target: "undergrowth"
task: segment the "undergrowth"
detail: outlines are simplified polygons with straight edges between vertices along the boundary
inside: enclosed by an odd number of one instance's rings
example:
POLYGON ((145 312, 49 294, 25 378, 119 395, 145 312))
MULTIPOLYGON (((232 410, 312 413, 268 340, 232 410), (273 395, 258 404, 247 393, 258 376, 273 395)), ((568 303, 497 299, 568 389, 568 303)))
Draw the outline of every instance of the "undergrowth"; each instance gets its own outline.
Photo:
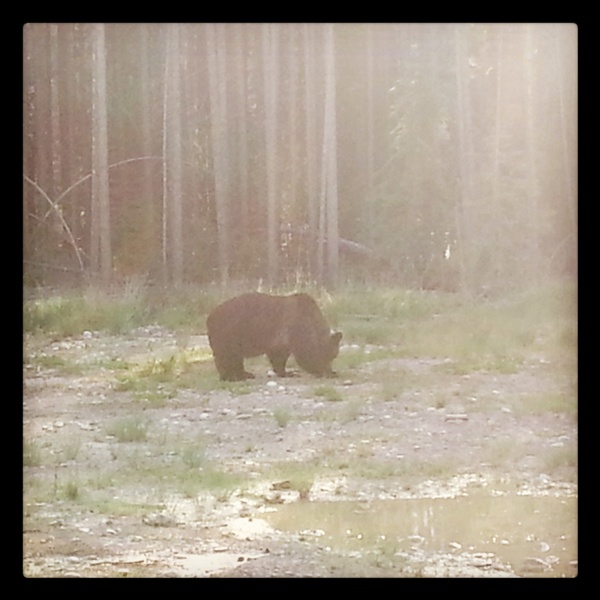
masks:
MULTIPOLYGON (((314 295, 332 327, 344 333, 342 350, 335 364, 347 370, 355 369, 365 362, 388 357, 422 357, 450 359, 453 372, 463 374, 476 370, 494 370, 503 373, 515 372, 531 353, 543 352, 561 360, 576 357, 577 339, 577 305, 576 288, 573 284, 554 283, 492 301, 468 298, 453 294, 363 286, 347 287, 330 294, 321 290, 306 290, 314 295)), ((143 286, 129 286, 118 292, 109 293, 90 288, 80 293, 25 301, 23 309, 24 332, 50 335, 57 338, 81 335, 85 331, 103 330, 112 333, 124 333, 142 325, 156 324, 179 331, 205 332, 205 319, 210 310, 221 301, 241 291, 189 288, 168 294, 152 292, 143 286)), ((184 382, 190 371, 185 364, 206 359, 178 356, 170 363, 163 361, 148 366, 149 371, 144 374, 153 380, 178 378, 184 382)), ((289 292, 294 290, 275 290, 275 293, 289 292)))

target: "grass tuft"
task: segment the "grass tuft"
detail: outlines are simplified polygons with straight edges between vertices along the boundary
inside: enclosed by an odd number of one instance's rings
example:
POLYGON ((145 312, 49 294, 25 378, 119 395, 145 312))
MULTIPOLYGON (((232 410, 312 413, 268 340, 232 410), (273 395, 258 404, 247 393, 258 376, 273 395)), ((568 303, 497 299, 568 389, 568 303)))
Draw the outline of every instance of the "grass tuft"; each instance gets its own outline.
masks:
POLYGON ((314 395, 323 399, 330 402, 338 402, 343 400, 342 396, 338 389, 331 385, 319 385, 313 391, 314 395))
POLYGON ((120 442, 139 442, 146 441, 148 437, 149 421, 144 417, 138 415, 114 420, 106 426, 106 434, 114 437, 120 442))
POLYGON ((291 412, 284 408, 277 408, 273 410, 273 415, 278 426, 282 428, 288 425, 292 417, 291 412))

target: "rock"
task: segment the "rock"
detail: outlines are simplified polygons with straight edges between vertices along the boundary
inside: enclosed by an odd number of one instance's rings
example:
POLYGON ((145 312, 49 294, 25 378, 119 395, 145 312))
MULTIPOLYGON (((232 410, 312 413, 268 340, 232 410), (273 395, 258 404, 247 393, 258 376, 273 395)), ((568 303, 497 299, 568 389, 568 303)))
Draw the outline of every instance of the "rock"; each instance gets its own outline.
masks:
POLYGON ((287 490, 291 489, 291 482, 288 480, 284 480, 284 481, 273 483, 271 487, 272 490, 287 490))
POLYGON ((540 552, 545 553, 549 551, 550 549, 550 545, 543 541, 539 543, 539 550, 540 552))
POLYGON ((155 527, 176 527, 178 524, 174 518, 163 513, 155 513, 157 514, 148 515, 143 517, 142 522, 147 525, 155 527))
POLYGON ((523 560, 522 566, 523 570, 528 572, 537 573, 545 571, 550 569, 550 565, 544 560, 540 558, 534 557, 528 557, 523 560))
POLYGON ((445 415, 445 421, 457 422, 460 421, 467 421, 468 419, 468 415, 463 413, 452 413, 454 414, 449 414, 445 415))

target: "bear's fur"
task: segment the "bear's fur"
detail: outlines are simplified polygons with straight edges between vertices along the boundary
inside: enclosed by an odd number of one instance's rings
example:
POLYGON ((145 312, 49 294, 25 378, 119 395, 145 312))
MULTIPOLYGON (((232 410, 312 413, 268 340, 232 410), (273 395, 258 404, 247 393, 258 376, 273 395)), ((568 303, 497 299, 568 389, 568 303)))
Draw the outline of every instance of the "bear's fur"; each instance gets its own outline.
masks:
POLYGON ((282 377, 287 375, 285 366, 291 353, 301 368, 318 377, 335 375, 331 368, 331 363, 338 353, 342 332, 332 333, 321 311, 313 298, 306 294, 299 293, 288 296, 276 296, 253 292, 234 297, 217 306, 208 316, 207 323, 209 342, 212 349, 216 366, 222 380, 236 381, 255 377, 244 369, 243 359, 266 354, 276 374, 282 377))

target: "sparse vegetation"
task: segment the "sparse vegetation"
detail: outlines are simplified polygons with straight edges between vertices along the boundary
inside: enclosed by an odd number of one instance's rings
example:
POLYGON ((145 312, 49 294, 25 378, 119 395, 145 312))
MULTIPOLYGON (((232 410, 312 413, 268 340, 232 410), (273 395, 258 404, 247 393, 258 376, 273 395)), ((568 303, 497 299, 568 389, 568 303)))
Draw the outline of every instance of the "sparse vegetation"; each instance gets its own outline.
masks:
POLYGON ((78 483, 74 481, 68 481, 64 487, 63 491, 65 498, 69 500, 74 501, 78 500, 80 496, 80 489, 78 483))
POLYGON ((149 419, 139 415, 135 415, 130 417, 119 418, 107 424, 106 429, 106 434, 115 438, 120 442, 136 442, 145 441, 148 435, 149 419))
POLYGON ((42 457, 40 447, 34 440, 30 440, 24 439, 23 444, 23 465, 26 467, 35 467, 40 465, 42 461, 42 457))
MULTIPOLYGON (((401 290, 348 287, 329 297, 310 289, 319 300, 331 324, 343 330, 345 347, 335 363, 343 370, 355 369, 365 362, 396 356, 448 358, 448 368, 459 375, 475 370, 495 370, 502 373, 516 372, 528 352, 543 350, 553 354, 575 353, 577 348, 576 293, 573 287, 565 284, 554 284, 530 292, 518 294, 492 302, 461 299, 458 295, 401 290)), ((107 294, 91 289, 80 295, 63 296, 26 301, 24 305, 24 328, 26 332, 51 334, 60 337, 81 335, 83 331, 105 330, 115 333, 127 331, 134 327, 153 323, 166 324, 178 330, 203 329, 206 314, 219 300, 232 294, 188 290, 167 302, 153 300, 141 285, 115 294, 107 294), (179 315, 177 319, 172 318, 173 311, 179 315)), ((192 370, 188 366, 211 361, 211 352, 195 356, 184 348, 170 357, 157 359, 122 377, 120 384, 124 389, 135 376, 170 382, 176 374, 184 385, 192 370)), ((37 357, 37 363, 44 367, 65 368, 64 359, 53 356, 37 357)), ((117 363, 112 368, 123 367, 117 363)))
POLYGON ((273 415, 278 426, 283 428, 283 427, 287 426, 290 421, 292 417, 291 412, 284 408, 277 408, 273 411, 273 415))
POLYGON ((307 462, 295 462, 282 462, 278 463, 264 475, 268 480, 279 481, 283 480, 287 482, 288 489, 299 491, 301 497, 306 497, 313 485, 318 472, 318 467, 314 464, 307 462))
POLYGON ((71 437, 62 447, 62 459, 65 461, 72 461, 76 460, 79 454, 82 444, 81 437, 77 435, 71 437))
POLYGON ((552 473, 565 468, 570 470, 572 480, 576 481, 576 470, 578 463, 578 455, 577 448, 570 446, 561 446, 559 447, 551 448, 544 457, 544 466, 545 470, 552 473))
MULTIPOLYGON (((258 379, 239 382, 219 382, 208 346, 192 342, 191 323, 181 319, 178 332, 149 328, 136 341, 137 331, 109 338, 101 332, 64 339, 58 333, 28 332, 24 349, 26 420, 38 404, 27 405, 29 397, 51 397, 34 429, 26 424, 23 451, 24 477, 24 513, 29 522, 43 523, 47 512, 65 515, 67 510, 103 515, 106 519, 134 517, 140 523, 144 514, 171 512, 181 521, 182 510, 202 519, 221 504, 229 508, 240 496, 252 506, 260 500, 253 485, 283 484, 282 490, 298 491, 289 497, 313 500, 330 481, 340 480, 328 492, 343 502, 358 490, 372 496, 385 489, 414 493, 426 482, 447 482, 476 463, 478 469, 510 475, 518 464, 564 482, 577 482, 576 435, 557 435, 564 423, 575 423, 577 412, 577 332, 575 315, 569 313, 569 295, 550 288, 544 291, 491 301, 468 301, 422 293, 389 293, 386 301, 373 299, 369 310, 389 310, 384 326, 351 311, 368 306, 368 296, 342 291, 325 298, 324 310, 344 335, 344 345, 334 364, 340 378, 318 381, 307 375, 280 381, 285 392, 264 387, 268 363, 262 356, 248 361, 258 379), (490 436, 468 441, 476 450, 461 454, 455 440, 476 421, 497 422, 515 423, 516 431, 490 430, 490 436), (464 412, 466 420, 445 423, 446 415, 464 412), (540 429, 528 425, 539 419, 546 425, 540 429), (60 402, 69 407, 57 413, 60 402)), ((373 540, 364 568, 394 568, 396 540, 373 540)), ((283 491, 268 497, 274 502, 288 501, 283 491)), ((138 312, 148 317, 156 307, 138 312)), ((516 484, 508 479, 507 489, 516 490, 516 484)))
POLYGON ((332 385, 320 385, 315 388, 313 393, 316 397, 321 398, 327 401, 332 402, 338 402, 343 400, 342 395, 338 389, 332 385))
POLYGON ((44 332, 60 337, 77 336, 88 330, 105 330, 113 334, 125 332, 145 321, 144 289, 140 287, 136 290, 125 288, 118 294, 113 295, 105 293, 97 288, 89 288, 82 295, 76 294, 27 301, 24 305, 24 331, 29 332, 44 332))
POLYGON ((577 415, 577 396, 574 391, 569 393, 541 394, 531 394, 521 397, 518 402, 513 403, 513 409, 516 414, 562 413, 576 417, 577 415))

